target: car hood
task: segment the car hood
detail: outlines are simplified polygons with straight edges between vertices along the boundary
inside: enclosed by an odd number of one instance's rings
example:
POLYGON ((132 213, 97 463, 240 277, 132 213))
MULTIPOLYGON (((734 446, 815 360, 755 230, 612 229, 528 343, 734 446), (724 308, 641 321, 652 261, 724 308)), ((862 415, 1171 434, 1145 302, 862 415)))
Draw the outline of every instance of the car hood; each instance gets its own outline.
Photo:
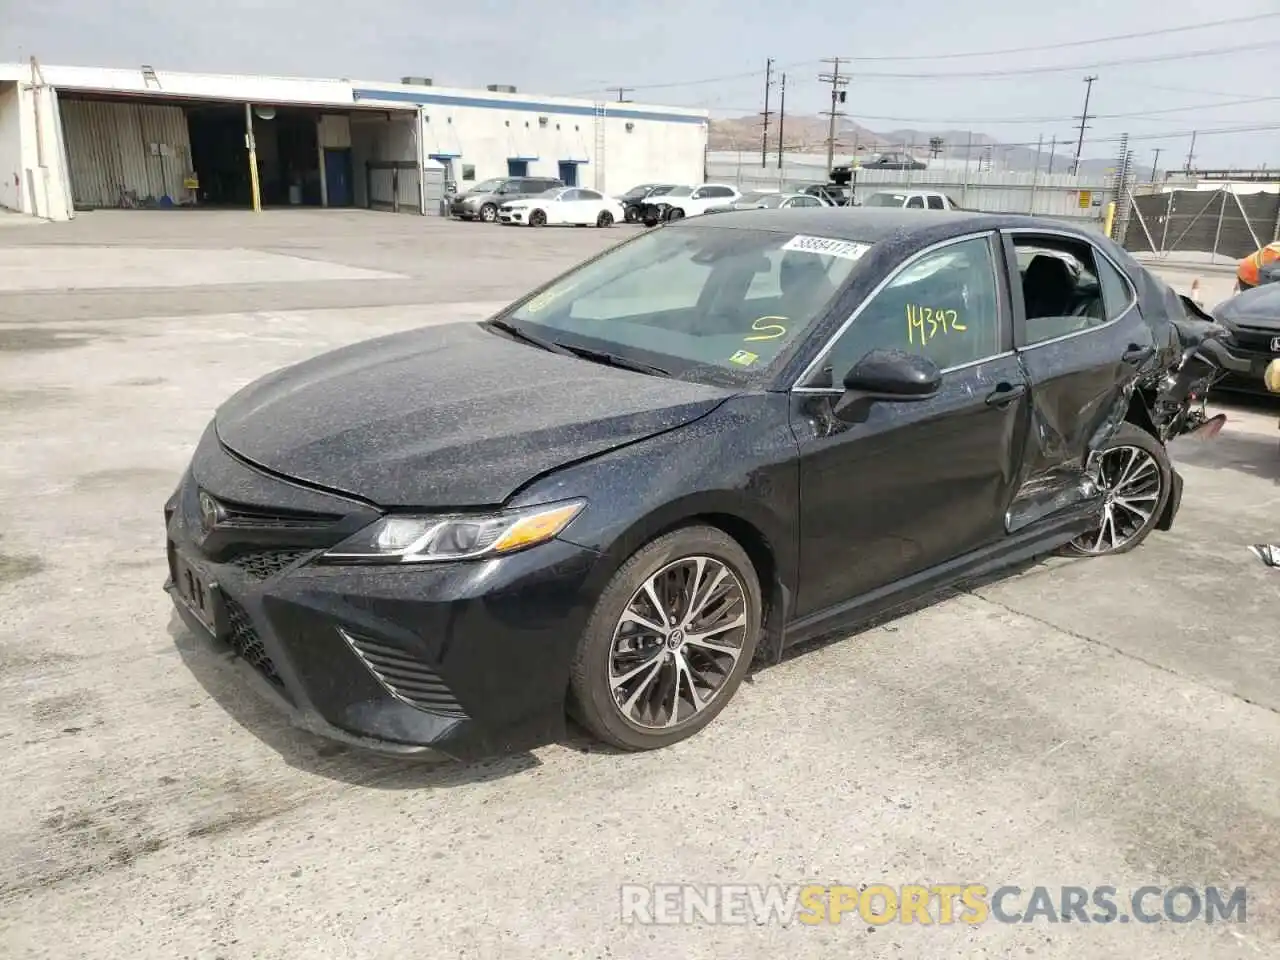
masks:
POLYGON ((1213 312, 1219 319, 1231 323, 1240 323, 1257 328, 1274 329, 1280 334, 1280 284, 1268 284, 1245 291, 1219 305, 1213 312))
POLYGON ((219 408, 214 420, 220 441, 240 457, 272 472, 388 507, 448 508, 499 504, 539 474, 682 425, 704 415, 732 394, 725 389, 650 376, 544 351, 472 323, 429 327, 355 344, 270 374, 242 389, 219 408))

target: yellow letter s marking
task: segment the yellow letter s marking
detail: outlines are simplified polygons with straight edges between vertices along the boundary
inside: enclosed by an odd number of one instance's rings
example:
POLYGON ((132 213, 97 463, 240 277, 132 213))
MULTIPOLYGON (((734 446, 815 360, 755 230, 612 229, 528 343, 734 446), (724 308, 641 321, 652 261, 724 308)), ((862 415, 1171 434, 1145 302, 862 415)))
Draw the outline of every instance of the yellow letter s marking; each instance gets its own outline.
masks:
POLYGON ((752 322, 751 328, 760 335, 746 336, 743 341, 750 342, 767 341, 780 338, 787 334, 787 328, 779 323, 771 323, 767 321, 787 321, 788 317, 767 316, 758 318, 752 322))

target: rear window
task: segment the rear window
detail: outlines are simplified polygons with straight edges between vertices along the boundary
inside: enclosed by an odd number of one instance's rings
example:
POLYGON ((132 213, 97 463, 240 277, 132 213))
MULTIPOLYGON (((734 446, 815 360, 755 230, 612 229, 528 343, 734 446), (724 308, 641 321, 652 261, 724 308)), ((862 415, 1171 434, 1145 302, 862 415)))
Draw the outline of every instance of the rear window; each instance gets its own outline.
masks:
POLYGON ((885 193, 875 193, 866 199, 863 206, 874 207, 901 207, 905 205, 907 198, 905 194, 885 193))

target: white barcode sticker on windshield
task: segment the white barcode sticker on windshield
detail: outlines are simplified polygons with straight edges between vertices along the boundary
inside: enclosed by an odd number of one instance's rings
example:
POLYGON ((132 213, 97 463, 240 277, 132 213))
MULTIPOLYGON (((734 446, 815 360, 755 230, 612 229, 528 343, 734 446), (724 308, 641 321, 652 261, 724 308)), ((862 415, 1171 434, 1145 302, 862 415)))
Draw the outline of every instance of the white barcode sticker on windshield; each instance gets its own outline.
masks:
POLYGON ((854 241, 802 235, 796 235, 781 247, 785 251, 806 252, 857 261, 872 245, 854 241))

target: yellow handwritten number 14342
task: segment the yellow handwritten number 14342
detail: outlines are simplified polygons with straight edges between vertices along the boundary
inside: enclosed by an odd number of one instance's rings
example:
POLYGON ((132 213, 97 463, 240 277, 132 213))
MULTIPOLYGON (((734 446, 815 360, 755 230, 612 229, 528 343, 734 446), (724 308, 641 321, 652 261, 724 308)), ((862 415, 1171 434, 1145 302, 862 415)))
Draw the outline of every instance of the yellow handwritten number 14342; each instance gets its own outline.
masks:
POLYGON ((953 309, 930 308, 912 304, 907 304, 906 309, 909 343, 925 344, 939 333, 963 332, 967 331, 967 326, 960 322, 957 311, 953 309))

